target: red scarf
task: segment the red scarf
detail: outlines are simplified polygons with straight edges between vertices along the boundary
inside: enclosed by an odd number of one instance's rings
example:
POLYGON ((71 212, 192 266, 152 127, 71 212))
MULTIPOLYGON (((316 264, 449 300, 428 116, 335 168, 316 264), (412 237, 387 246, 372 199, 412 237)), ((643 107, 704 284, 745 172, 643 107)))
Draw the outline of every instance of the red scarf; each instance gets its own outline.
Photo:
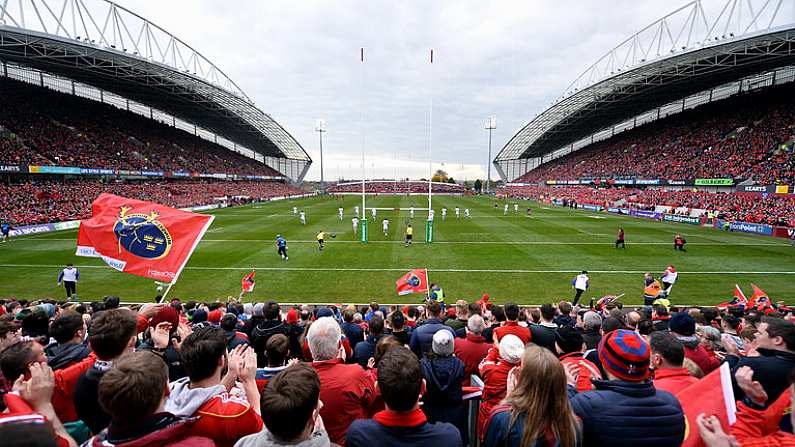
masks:
POLYGON ((386 410, 378 412, 373 416, 373 419, 380 424, 389 427, 415 427, 423 424, 427 422, 427 418, 420 408, 414 408, 416 409, 406 412, 397 412, 389 410, 386 410))

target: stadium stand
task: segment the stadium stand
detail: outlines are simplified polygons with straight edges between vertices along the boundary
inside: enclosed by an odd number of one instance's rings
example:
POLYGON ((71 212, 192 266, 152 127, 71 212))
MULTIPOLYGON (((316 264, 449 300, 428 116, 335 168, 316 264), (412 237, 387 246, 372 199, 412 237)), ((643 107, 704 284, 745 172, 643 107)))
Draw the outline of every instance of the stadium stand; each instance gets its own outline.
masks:
MULTIPOLYGON (((428 192, 428 181, 400 181, 387 180, 383 181, 365 181, 365 193, 370 194, 420 194, 428 192)), ((361 182, 347 182, 333 185, 328 188, 328 193, 361 193, 362 189, 361 182)), ((463 193, 465 189, 461 185, 453 183, 448 183, 432 182, 432 193, 463 193)))
POLYGON ((603 178, 660 178, 671 179, 718 178, 749 179, 758 184, 791 184, 795 181, 795 112, 792 108, 791 98, 795 95, 795 85, 783 85, 755 93, 739 95, 719 102, 707 104, 664 119, 647 124, 546 163, 513 181, 520 183, 532 183, 552 179, 603 178))
POLYGON ((778 427, 789 418, 795 366, 795 324, 791 308, 767 300, 719 309, 707 307, 627 308, 615 300, 601 300, 592 307, 572 306, 568 303, 521 308, 505 303, 519 314, 516 320, 502 323, 506 329, 494 344, 484 336, 460 333, 453 339, 451 324, 499 327, 497 304, 457 302, 460 314, 447 314, 434 302, 419 306, 281 305, 277 303, 205 302, 172 300, 166 304, 120 305, 117 296, 91 303, 0 300, 0 431, 7 440, 24 439, 28 444, 40 438, 63 445, 165 445, 218 446, 293 445, 375 445, 388 437, 390 445, 424 445, 422 440, 441 440, 439 445, 463 446, 462 439, 479 440, 483 446, 521 445, 520 439, 528 434, 525 417, 529 405, 545 405, 533 422, 558 427, 553 431, 536 433, 540 440, 561 439, 561 445, 633 445, 672 446, 701 436, 708 447, 714 435, 734 436, 740 445, 792 445, 794 435, 778 427), (354 351, 357 343, 342 336, 343 313, 384 314, 386 327, 374 336, 365 322, 360 324, 365 335, 377 345, 364 367, 340 349, 340 339, 354 351), (481 388, 461 386, 464 364, 451 354, 460 341, 485 347, 476 351, 483 396, 508 396, 489 413, 466 419, 465 414, 478 415, 481 388), (738 408, 736 424, 723 426, 716 420, 690 412, 689 408, 722 408, 725 397, 712 386, 726 363, 738 408), (393 336, 392 321, 404 321, 408 314, 419 316, 409 330, 409 346, 419 344, 419 333, 432 340, 428 357, 419 358, 393 336), (583 334, 593 336, 592 321, 603 322, 594 349, 584 351, 583 334), (555 343, 548 346, 532 343, 544 334, 554 334, 555 343), (527 345, 513 334, 521 327, 532 335, 527 345), (436 390, 433 398, 421 394, 422 379, 436 390), (268 342, 249 344, 248 340, 265 336, 268 342), (288 349, 293 340, 306 349, 288 349), (684 415, 694 427, 686 431, 684 415), (623 422, 631 415, 632 428, 623 422), (230 336, 241 341, 230 345, 230 336))
POLYGON ((91 217, 91 202, 102 193, 110 193, 130 198, 152 201, 174 207, 181 208, 224 202, 228 205, 240 204, 264 200, 274 197, 281 197, 304 194, 302 190, 280 182, 262 181, 227 182, 223 181, 200 182, 196 181, 156 181, 137 183, 120 182, 116 183, 104 183, 96 181, 81 181, 57 182, 40 181, 6 185, 0 183, 0 194, 5 200, 4 218, 18 225, 25 225, 83 219, 91 217))
POLYGON ((42 165, 163 171, 176 171, 246 175, 281 176, 278 172, 266 165, 191 134, 106 104, 57 92, 6 78, 0 78, 0 147, 0 164, 17 165, 42 165))
POLYGON ((499 193, 515 198, 530 198, 548 203, 555 199, 570 201, 581 204, 597 205, 605 208, 612 207, 625 207, 644 210, 653 210, 659 206, 673 208, 672 213, 691 215, 698 218, 710 211, 715 212, 717 216, 728 220, 775 225, 795 226, 795 195, 770 195, 763 197, 757 194, 739 193, 717 193, 693 190, 674 190, 623 188, 597 188, 585 186, 557 186, 553 187, 524 185, 522 186, 511 186, 501 189, 499 193))

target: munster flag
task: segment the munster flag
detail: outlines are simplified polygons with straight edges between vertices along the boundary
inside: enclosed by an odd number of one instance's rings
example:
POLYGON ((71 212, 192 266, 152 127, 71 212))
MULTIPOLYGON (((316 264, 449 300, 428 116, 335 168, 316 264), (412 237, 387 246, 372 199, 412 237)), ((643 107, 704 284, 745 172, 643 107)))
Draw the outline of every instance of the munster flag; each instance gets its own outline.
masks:
POLYGON ((731 373, 728 363, 724 362, 720 367, 693 384, 679 391, 676 395, 681 405, 686 418, 685 435, 682 447, 690 447, 705 446, 700 436, 696 419, 699 414, 715 415, 720 421, 724 431, 728 433, 736 420, 736 404, 732 386, 731 373))
POLYGON ((717 306, 719 310, 724 310, 730 307, 736 306, 741 307, 745 307, 749 302, 740 288, 739 285, 735 285, 735 289, 733 299, 725 303, 722 303, 717 306))
POLYGON ((255 274, 255 271, 252 271, 252 272, 244 277, 241 282, 243 292, 253 292, 253 291, 255 284, 254 278, 255 274))
POLYGON ((416 269, 409 272, 396 281, 396 290, 399 295, 406 295, 412 293, 427 293, 428 291, 427 269, 416 269))
POLYGON ((757 308, 761 310, 772 307, 771 302, 767 294, 757 286, 753 283, 751 284, 753 291, 753 293, 749 302, 749 308, 757 308))
POLYGON ((110 194, 101 194, 92 204, 92 218, 81 221, 78 234, 76 256, 101 257, 108 265, 120 271, 169 283, 175 281, 213 220, 213 216, 192 213, 145 201, 125 198, 110 194))

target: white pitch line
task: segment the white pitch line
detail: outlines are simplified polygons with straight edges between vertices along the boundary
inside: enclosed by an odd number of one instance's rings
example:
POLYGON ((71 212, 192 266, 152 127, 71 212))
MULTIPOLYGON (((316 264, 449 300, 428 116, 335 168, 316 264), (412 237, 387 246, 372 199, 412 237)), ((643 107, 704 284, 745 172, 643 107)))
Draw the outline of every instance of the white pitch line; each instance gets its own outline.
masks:
MULTIPOLYGON (((432 244, 467 245, 582 245, 600 245, 613 246, 614 242, 599 242, 585 241, 581 242, 563 241, 436 241, 432 244)), ((687 246, 757 246, 788 247, 791 245, 784 243, 741 242, 737 243, 727 242, 688 242, 687 246)), ((235 242, 248 243, 252 242, 275 243, 275 239, 204 239, 200 242, 235 242)), ((24 238, 22 239, 13 239, 12 242, 21 242, 68 241, 75 241, 75 238, 24 238)), ((327 240, 326 244, 361 244, 359 240, 327 240)), ((379 241, 369 240, 368 244, 404 244, 403 240, 393 240, 379 241)), ((672 242, 632 242, 627 245, 672 245, 672 242)), ((288 243, 308 243, 317 244, 316 240, 288 240, 288 243)), ((596 233, 588 233, 577 229, 581 233, 592 235, 601 235, 596 233)))
MULTIPOLYGON (((348 271, 355 272, 402 272, 409 271, 413 267, 397 268, 332 268, 300 267, 275 267, 257 266, 235 267, 207 267, 194 266, 185 268, 185 270, 212 270, 227 271, 250 270, 279 271, 315 271, 344 272, 348 271)), ((528 273, 532 274, 565 273, 580 273, 582 269, 570 270, 537 270, 515 269, 456 269, 432 268, 428 270, 436 272, 459 273, 528 273)), ((693 272, 681 272, 686 275, 795 275, 795 271, 695 271, 693 272)), ((0 264, 0 268, 61 268, 62 264, 0 264)), ((648 272, 648 270, 589 270, 589 273, 616 274, 640 274, 648 272)), ((97 265, 77 265, 74 267, 88 269, 107 269, 107 266, 97 265)))

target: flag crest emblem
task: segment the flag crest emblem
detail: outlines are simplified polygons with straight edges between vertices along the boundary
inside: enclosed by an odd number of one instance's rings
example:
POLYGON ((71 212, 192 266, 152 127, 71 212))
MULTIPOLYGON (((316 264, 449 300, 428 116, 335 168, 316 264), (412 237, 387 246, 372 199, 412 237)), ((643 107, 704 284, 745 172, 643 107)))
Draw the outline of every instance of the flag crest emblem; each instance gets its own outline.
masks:
POLYGON ((406 280, 406 282, 409 286, 414 287, 418 287, 421 283, 421 279, 415 274, 411 274, 406 280))
POLYGON ((119 251, 123 249, 135 256, 148 259, 159 259, 168 255, 172 245, 172 238, 166 227, 158 219, 159 213, 152 211, 148 214, 128 212, 133 208, 126 206, 122 206, 112 231, 118 241, 119 251))

